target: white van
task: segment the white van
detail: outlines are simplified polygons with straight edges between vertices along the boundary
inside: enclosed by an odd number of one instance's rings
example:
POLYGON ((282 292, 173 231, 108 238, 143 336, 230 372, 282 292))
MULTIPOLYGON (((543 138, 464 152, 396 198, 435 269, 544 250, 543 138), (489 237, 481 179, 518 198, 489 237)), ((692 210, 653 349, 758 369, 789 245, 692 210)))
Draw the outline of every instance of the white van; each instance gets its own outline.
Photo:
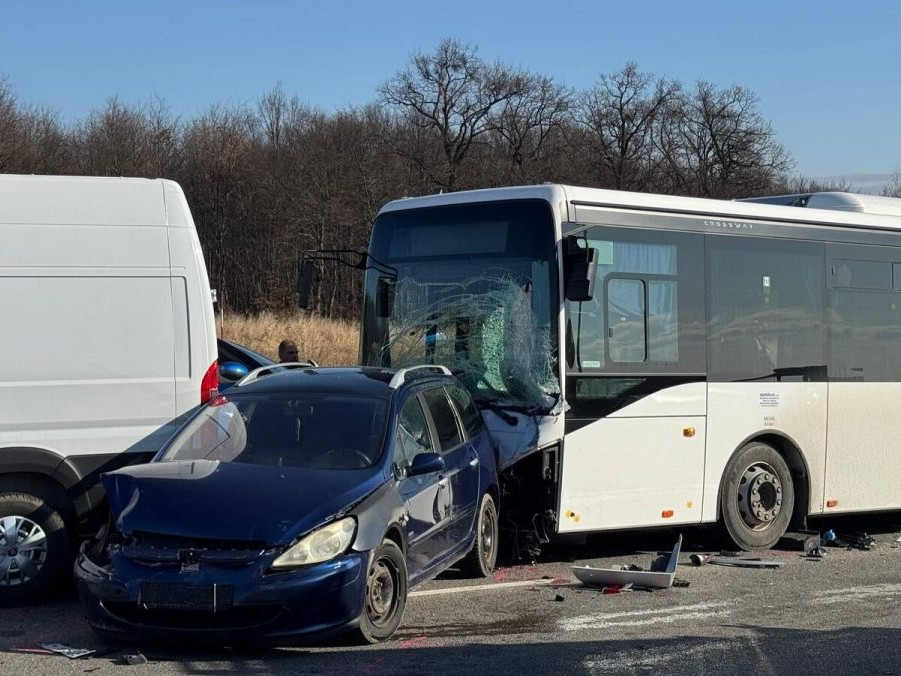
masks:
POLYGON ((173 430, 180 416, 210 398, 218 386, 215 325, 210 288, 200 244, 184 194, 178 184, 165 180, 0 175, 0 606, 30 601, 46 594, 68 576, 70 556, 79 536, 93 529, 104 498, 98 482, 100 472, 149 459, 173 430))

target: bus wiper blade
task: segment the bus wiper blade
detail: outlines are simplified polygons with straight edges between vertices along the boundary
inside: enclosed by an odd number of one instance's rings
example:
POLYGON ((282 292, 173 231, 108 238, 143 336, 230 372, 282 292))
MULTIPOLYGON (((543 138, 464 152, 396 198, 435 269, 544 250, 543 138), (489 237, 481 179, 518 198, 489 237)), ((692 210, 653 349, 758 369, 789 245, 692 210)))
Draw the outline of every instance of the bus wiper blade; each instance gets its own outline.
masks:
POLYGON ((505 405, 495 401, 482 399, 474 399, 475 402, 478 407, 490 410, 503 420, 510 426, 516 426, 519 422, 517 418, 509 413, 509 405, 505 405))

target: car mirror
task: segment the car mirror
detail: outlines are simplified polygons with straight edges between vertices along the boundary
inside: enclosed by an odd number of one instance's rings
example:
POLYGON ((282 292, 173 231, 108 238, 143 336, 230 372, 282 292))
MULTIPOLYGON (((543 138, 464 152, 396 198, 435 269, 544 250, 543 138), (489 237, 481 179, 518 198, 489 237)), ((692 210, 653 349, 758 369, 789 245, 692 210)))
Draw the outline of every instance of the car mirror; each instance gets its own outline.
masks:
POLYGON ((234 381, 241 379, 250 372, 247 367, 242 364, 235 362, 225 362, 219 366, 219 377, 225 380, 234 381))
POLYGON ((417 454, 413 459, 407 471, 407 476, 414 476, 433 473, 445 470, 445 463, 442 456, 439 453, 429 452, 417 454))

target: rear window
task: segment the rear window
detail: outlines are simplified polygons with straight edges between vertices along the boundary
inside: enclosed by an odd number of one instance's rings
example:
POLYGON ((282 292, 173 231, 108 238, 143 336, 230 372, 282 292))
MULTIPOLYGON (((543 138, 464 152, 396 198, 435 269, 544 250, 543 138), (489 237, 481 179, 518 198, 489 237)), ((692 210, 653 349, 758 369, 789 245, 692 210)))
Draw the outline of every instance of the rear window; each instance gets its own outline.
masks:
POLYGON ((229 397, 221 396, 208 406, 183 430, 166 451, 162 461, 173 461, 207 459, 228 462, 322 469, 357 469, 371 466, 379 458, 386 421, 386 401, 379 399, 353 396, 321 395, 314 397, 299 397, 295 395, 255 395, 229 397))

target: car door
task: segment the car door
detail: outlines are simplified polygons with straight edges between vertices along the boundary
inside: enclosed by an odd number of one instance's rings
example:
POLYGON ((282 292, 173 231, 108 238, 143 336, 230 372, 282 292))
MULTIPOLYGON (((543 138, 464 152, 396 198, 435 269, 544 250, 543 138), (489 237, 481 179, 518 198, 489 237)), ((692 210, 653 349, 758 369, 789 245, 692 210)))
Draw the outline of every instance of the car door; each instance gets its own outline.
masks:
POLYGON ((434 387, 423 392, 422 396, 433 421, 439 446, 445 462, 447 481, 451 506, 451 522, 448 532, 447 550, 451 551, 467 542, 471 531, 472 521, 479 501, 479 474, 478 457, 472 445, 468 443, 459 419, 444 387, 434 387))
POLYGON ((437 446, 433 442, 430 426, 418 396, 414 394, 404 403, 398 416, 394 439, 393 471, 398 482, 398 489, 404 504, 408 567, 411 578, 432 564, 446 549, 446 529, 450 522, 451 514, 447 480, 443 473, 437 472, 413 476, 408 476, 408 470, 417 454, 438 452, 437 446))

